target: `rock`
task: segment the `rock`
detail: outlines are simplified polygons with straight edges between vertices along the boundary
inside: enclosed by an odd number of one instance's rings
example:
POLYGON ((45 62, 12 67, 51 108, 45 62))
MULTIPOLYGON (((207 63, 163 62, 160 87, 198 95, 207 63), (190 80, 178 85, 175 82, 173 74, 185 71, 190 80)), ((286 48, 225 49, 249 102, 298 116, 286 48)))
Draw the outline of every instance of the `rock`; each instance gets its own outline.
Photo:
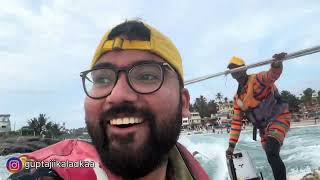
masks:
POLYGON ((304 176, 301 180, 320 180, 320 167, 319 169, 313 170, 312 173, 309 173, 304 176))
POLYGON ((314 170, 315 178, 320 179, 320 169, 316 170, 314 170))
POLYGON ((10 138, 2 139, 0 141, 0 156, 6 155, 14 153, 25 153, 32 152, 39 149, 46 147, 50 145, 58 142, 60 140, 54 140, 46 138, 32 137, 18 137, 20 138, 8 137, 10 138))
POLYGON ((58 140, 56 140, 48 138, 43 138, 41 139, 40 140, 40 141, 45 143, 46 144, 54 144, 60 141, 58 140))
POLYGON ((17 137, 17 142, 31 142, 38 141, 42 138, 36 137, 19 137, 18 139, 17 137))

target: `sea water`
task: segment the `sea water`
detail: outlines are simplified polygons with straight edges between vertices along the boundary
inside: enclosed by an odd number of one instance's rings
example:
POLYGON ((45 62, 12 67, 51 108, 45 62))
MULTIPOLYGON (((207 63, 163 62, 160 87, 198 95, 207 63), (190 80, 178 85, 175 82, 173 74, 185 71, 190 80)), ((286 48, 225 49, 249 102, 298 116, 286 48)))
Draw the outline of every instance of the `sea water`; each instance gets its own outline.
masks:
MULTIPOLYGON (((287 174, 290 176, 305 174, 316 168, 320 167, 320 126, 316 126, 314 127, 307 127, 290 129, 280 153, 287 170, 287 174)), ((180 137, 179 141, 187 147, 191 152, 198 151, 200 154, 200 158, 197 158, 206 170, 211 179, 218 180, 223 180, 228 179, 228 173, 225 156, 225 152, 228 146, 228 134, 223 134, 192 135, 184 135, 180 137)), ((254 162, 258 171, 262 173, 265 180, 273 180, 272 170, 268 163, 267 158, 258 137, 256 142, 252 138, 252 131, 241 133, 239 141, 235 150, 247 150, 254 162)))
MULTIPOLYGON (((283 160, 286 166, 287 174, 291 176, 299 174, 305 174, 316 168, 320 167, 320 126, 315 127, 293 128, 289 132, 280 153, 283 160)), ((185 145, 190 152, 199 151, 197 158, 206 170, 211 179, 218 180, 224 180, 228 179, 228 172, 225 157, 225 151, 228 146, 228 133, 220 134, 208 134, 186 135, 180 135, 179 142, 185 145)), ((240 139, 237 145, 237 150, 244 150, 248 151, 254 162, 257 168, 263 175, 265 180, 273 180, 272 171, 267 161, 266 156, 257 137, 257 141, 252 140, 252 132, 248 131, 241 133, 240 139)), ((0 157, 0 179, 6 179, 10 174, 6 168, 6 160, 13 156, 17 156, 17 154, 0 157)))

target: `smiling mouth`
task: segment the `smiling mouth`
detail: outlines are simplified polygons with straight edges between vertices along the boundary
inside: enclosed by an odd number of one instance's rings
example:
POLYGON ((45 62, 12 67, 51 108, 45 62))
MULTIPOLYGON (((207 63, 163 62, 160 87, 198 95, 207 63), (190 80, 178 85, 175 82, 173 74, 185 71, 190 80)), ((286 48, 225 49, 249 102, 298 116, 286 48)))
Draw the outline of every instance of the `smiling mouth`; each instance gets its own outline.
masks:
POLYGON ((110 125, 115 126, 121 128, 125 128, 140 124, 144 122, 143 118, 139 117, 125 117, 121 118, 115 118, 110 120, 109 123, 110 125))

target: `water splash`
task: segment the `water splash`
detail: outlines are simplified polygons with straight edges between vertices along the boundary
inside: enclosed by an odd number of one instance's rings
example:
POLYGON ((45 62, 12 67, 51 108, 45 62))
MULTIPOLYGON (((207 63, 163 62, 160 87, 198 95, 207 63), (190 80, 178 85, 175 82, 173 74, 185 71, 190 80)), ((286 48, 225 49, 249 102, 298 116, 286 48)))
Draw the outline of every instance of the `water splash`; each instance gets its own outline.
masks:
MULTIPOLYGON (((295 128, 290 130, 285 141, 281 151, 281 156, 286 166, 287 174, 291 176, 305 174, 316 168, 320 167, 320 127, 295 128)), ((220 180, 227 179, 228 175, 225 157, 225 151, 228 146, 228 134, 210 134, 208 135, 185 135, 180 137, 179 142, 186 146, 190 152, 198 151, 200 153, 196 157, 198 160, 206 170, 211 179, 216 179, 220 180)), ((255 141, 252 140, 252 132, 243 132, 240 137, 239 142, 236 149, 248 151, 257 166, 258 171, 262 172, 265 180, 272 180, 273 178, 272 171, 268 163, 265 153, 262 149, 259 138, 255 141)))
MULTIPOLYGON (((290 130, 282 148, 281 155, 286 167, 289 176, 305 174, 316 168, 320 167, 320 127, 310 127, 306 128, 296 128, 290 130)), ((179 140, 190 152, 198 151, 200 153, 196 157, 205 169, 210 177, 210 179, 220 180, 224 180, 228 179, 228 175, 225 157, 225 151, 228 146, 228 134, 212 134, 190 135, 182 135, 179 140)), ((258 170, 263 172, 264 179, 269 180, 273 180, 271 168, 270 168, 259 141, 252 141, 252 132, 243 132, 236 149, 248 151, 255 163, 258 170)), ((10 174, 5 167, 7 159, 16 155, 11 155, 7 156, 0 156, 0 179, 6 179, 10 174)))

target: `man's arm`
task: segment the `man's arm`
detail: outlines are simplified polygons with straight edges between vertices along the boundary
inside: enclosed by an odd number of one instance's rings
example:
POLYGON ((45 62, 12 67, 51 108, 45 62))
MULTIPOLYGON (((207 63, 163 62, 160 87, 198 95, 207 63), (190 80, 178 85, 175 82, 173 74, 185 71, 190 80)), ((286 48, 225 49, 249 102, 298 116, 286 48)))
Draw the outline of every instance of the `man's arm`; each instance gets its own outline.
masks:
POLYGON ((274 61, 271 65, 271 67, 268 71, 259 73, 256 76, 258 82, 262 85, 267 85, 267 86, 272 84, 279 78, 281 74, 283 69, 283 65, 281 60, 284 59, 287 54, 285 53, 279 53, 281 54, 277 54, 273 55, 274 61))
POLYGON ((242 115, 241 117, 242 112, 235 99, 234 101, 233 110, 234 112, 233 117, 231 123, 231 127, 229 139, 229 147, 228 149, 233 151, 233 150, 235 147, 237 142, 238 142, 241 131, 242 123, 242 115))

